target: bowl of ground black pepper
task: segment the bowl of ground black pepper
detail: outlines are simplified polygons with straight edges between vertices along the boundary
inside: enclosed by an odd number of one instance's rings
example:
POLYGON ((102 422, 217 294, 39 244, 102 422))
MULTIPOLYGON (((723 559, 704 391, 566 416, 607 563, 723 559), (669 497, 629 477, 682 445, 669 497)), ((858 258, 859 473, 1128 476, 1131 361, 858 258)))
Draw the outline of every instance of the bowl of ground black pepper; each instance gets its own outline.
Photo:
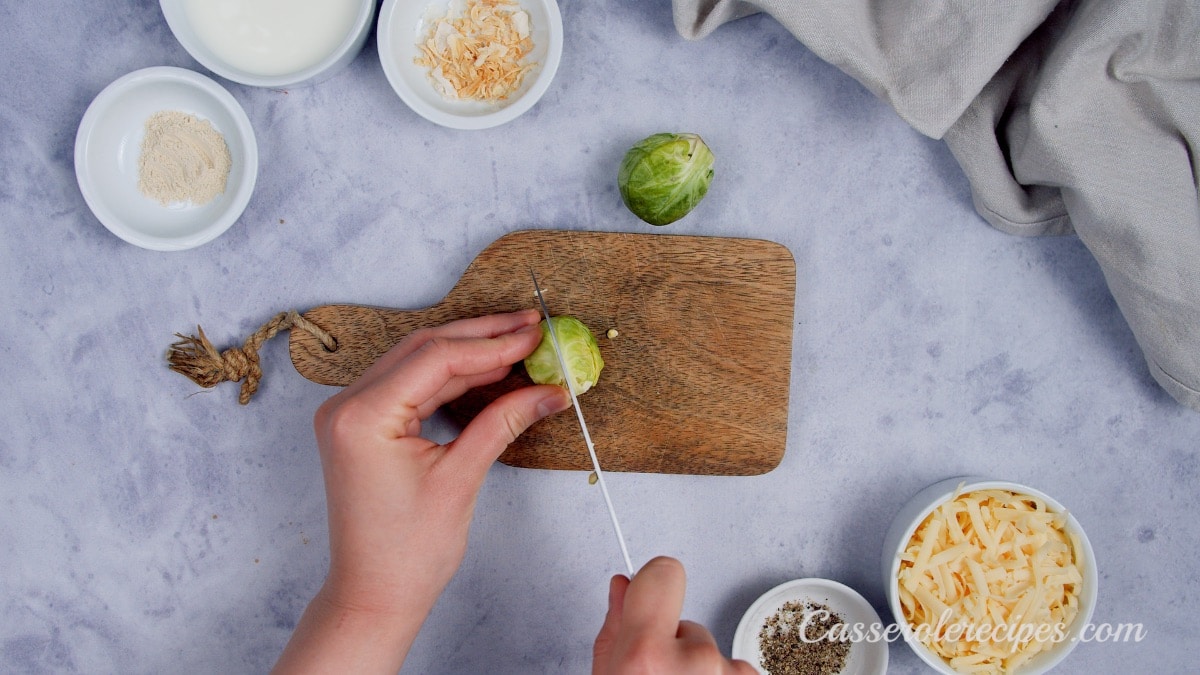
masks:
POLYGON ((165 251, 190 249, 213 240, 236 222, 248 204, 256 181, 258 164, 257 143, 248 117, 230 93, 210 78, 179 67, 152 67, 129 73, 110 84, 94 99, 83 116, 75 141, 75 170, 80 190, 88 206, 106 228, 125 241, 147 249, 165 251))
POLYGON ((780 584, 760 596, 743 615, 734 635, 732 657, 749 662, 764 675, 884 675, 888 661, 888 637, 877 613, 861 595, 847 586, 828 579, 806 578, 780 584))

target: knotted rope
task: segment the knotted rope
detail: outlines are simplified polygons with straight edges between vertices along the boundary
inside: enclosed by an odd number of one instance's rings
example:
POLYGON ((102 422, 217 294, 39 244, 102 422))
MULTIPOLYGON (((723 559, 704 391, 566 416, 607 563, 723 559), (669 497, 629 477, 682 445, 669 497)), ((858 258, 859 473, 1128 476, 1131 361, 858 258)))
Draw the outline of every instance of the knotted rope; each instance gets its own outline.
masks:
POLYGON ((296 328, 302 329, 317 338, 328 351, 336 351, 337 344, 333 336, 292 309, 278 314, 247 338, 242 347, 233 347, 219 353, 209 341, 201 328, 197 326, 198 336, 187 336, 177 333, 178 340, 170 346, 167 356, 170 369, 187 377, 200 386, 210 388, 225 381, 235 382, 244 380, 240 388, 239 403, 245 405, 257 390, 262 374, 258 352, 262 345, 281 331, 296 328))

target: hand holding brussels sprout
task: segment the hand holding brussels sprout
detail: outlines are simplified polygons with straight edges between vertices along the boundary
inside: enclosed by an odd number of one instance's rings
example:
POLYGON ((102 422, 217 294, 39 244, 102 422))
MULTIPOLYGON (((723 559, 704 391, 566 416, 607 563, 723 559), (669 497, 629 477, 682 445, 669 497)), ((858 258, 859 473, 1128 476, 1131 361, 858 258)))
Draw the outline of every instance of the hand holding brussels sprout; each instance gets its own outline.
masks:
POLYGON ((636 215, 649 224, 659 226, 671 223, 687 215, 706 194, 713 175, 714 156, 700 136, 690 133, 657 133, 646 138, 634 145, 625 155, 618 172, 618 185, 624 204, 636 215))
MULTIPOLYGON (((597 382, 604 365, 597 343, 589 328, 576 318, 569 316, 557 316, 550 319, 564 360, 572 376, 572 384, 577 396, 586 392, 597 382)), ((524 361, 525 370, 536 384, 550 384, 567 387, 566 380, 563 374, 550 337, 547 321, 543 320, 540 324, 542 339, 537 348, 524 361)))

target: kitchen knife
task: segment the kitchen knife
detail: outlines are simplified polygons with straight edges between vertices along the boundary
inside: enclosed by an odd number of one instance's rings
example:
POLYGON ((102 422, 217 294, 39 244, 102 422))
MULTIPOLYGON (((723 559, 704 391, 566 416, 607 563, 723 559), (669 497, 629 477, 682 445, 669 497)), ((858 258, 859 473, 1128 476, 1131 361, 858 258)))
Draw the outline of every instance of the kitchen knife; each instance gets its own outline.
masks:
POLYGON ((591 461, 596 478, 608 510, 626 567, 630 578, 634 575, 633 567, 617 516, 606 485, 604 475, 601 469, 590 434, 579 403, 571 374, 557 339, 549 311, 535 273, 530 269, 536 295, 547 324, 548 332, 552 346, 563 374, 591 461))

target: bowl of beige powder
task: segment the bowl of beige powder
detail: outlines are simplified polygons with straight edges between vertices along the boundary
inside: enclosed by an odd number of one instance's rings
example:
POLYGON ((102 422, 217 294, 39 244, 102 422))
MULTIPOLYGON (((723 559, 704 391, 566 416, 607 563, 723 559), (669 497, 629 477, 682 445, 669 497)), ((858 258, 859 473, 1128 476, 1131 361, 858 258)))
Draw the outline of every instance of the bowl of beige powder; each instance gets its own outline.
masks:
POLYGON ((125 241, 150 250, 185 250, 210 242, 235 224, 248 204, 257 178, 257 145, 248 117, 230 93, 211 79, 183 68, 155 67, 136 71, 114 81, 95 98, 83 116, 75 141, 75 171, 81 191, 90 209, 107 229, 125 241))

